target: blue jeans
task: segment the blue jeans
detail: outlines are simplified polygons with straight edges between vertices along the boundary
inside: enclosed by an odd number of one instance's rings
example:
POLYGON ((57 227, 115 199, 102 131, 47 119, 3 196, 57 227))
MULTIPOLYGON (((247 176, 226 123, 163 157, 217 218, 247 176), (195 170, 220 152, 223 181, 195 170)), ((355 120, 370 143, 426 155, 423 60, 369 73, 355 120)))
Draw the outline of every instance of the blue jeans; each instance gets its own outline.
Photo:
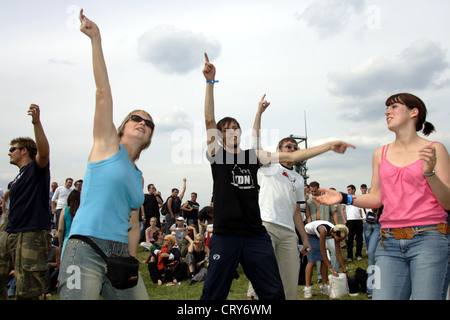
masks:
POLYGON ((367 222, 363 222, 363 234, 366 251, 369 251, 369 248, 368 248, 371 237, 371 236, 377 225, 379 226, 379 223, 376 223, 372 224, 367 222))
MULTIPOLYGON (((148 300, 148 296, 146 288, 141 276, 139 276, 138 284, 132 288, 122 290, 114 288, 109 280, 106 276, 106 263, 100 255, 88 244, 78 239, 69 239, 66 244, 59 274, 59 286, 58 290, 61 300, 99 300, 100 293, 105 300, 148 300)), ((128 245, 129 244, 95 238, 92 238, 99 247, 109 256, 113 254, 121 256, 129 256, 128 245)))
MULTIPOLYGON (((375 278, 377 282, 373 289, 373 300, 405 300, 409 299, 420 300, 439 300, 443 298, 447 289, 444 285, 449 258, 449 235, 443 235, 437 230, 430 230, 421 232, 415 234, 414 238, 409 240, 405 239, 397 240, 390 234, 386 234, 387 238, 383 236, 382 240, 386 248, 384 248, 379 242, 376 250, 375 259, 376 268, 375 272, 379 274, 375 278)), ((416 230, 434 226, 411 227, 416 230)), ((384 229, 387 231, 393 231, 390 229, 384 229)))
POLYGON ((372 285, 373 287, 372 281, 375 276, 374 271, 375 273, 375 268, 372 267, 375 266, 375 257, 376 249, 380 239, 380 232, 381 226, 378 222, 370 226, 367 230, 372 230, 370 236, 366 242, 367 251, 368 259, 368 265, 369 267, 367 271, 368 272, 367 289, 367 293, 372 293, 372 285))

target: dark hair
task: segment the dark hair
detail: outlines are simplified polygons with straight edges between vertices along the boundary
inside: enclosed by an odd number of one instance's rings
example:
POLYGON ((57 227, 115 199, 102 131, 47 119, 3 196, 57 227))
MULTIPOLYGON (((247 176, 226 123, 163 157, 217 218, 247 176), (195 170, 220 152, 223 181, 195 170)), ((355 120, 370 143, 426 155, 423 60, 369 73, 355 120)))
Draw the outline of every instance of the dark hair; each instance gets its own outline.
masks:
POLYGON ((69 212, 72 218, 73 219, 79 207, 80 203, 80 192, 76 189, 74 189, 69 195, 67 200, 67 204, 69 207, 69 212))
POLYGON ((236 119, 231 117, 226 117, 222 119, 217 123, 217 129, 221 132, 222 132, 224 127, 229 124, 233 122, 235 122, 240 130, 240 125, 236 119))
POLYGON ((417 108, 419 113, 417 118, 416 127, 416 131, 422 130, 422 133, 426 136, 435 131, 434 125, 427 121, 426 122, 427 109, 424 103, 421 99, 414 95, 407 93, 401 93, 390 96, 386 101, 385 105, 387 106, 391 105, 395 103, 401 103, 405 105, 410 109, 417 108))
POLYGON ((10 145, 17 144, 19 148, 23 148, 27 150, 29 156, 33 161, 36 157, 37 153, 37 148, 36 144, 34 140, 28 137, 20 137, 15 139, 11 140, 10 145))
POLYGON ((356 187, 353 185, 351 184, 347 186, 347 188, 351 188, 352 190, 356 190, 356 187))
POLYGON ((318 182, 316 181, 314 181, 309 184, 310 187, 319 188, 320 186, 318 182))

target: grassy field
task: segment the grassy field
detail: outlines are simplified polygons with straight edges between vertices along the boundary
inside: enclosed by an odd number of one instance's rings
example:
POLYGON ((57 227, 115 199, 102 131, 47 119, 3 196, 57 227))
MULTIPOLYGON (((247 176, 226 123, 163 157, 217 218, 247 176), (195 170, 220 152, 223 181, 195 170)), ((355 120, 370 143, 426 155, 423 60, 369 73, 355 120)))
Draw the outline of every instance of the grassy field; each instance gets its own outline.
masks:
MULTIPOLYGON (((147 264, 141 264, 140 269, 140 273, 146 286, 150 300, 199 300, 202 293, 203 282, 196 283, 191 286, 186 279, 177 285, 168 286, 164 284, 160 286, 152 282, 147 268, 147 264)), ((228 300, 246 300, 246 296, 248 285, 248 280, 242 270, 241 266, 238 267, 239 278, 234 280, 230 292, 228 296, 228 300)), ((329 297, 320 293, 320 285, 317 281, 317 273, 315 268, 312 279, 313 299, 303 299, 303 290, 304 286, 298 285, 298 300, 330 300, 329 297)), ((354 261, 350 263, 346 262, 348 273, 348 277, 354 276, 354 271, 359 267, 367 270, 368 263, 367 256, 363 248, 363 261, 354 261)), ((340 300, 368 300, 365 294, 360 293, 356 296, 348 296, 340 298, 340 300)), ((140 247, 138 253, 140 261, 144 260, 149 252, 140 247)), ((56 293, 46 299, 53 300, 59 300, 58 295, 56 293)), ((345 262, 347 258, 346 250, 342 251, 345 262)))
MULTIPOLYGON (((152 283, 147 269, 147 265, 141 265, 140 272, 147 287, 149 298, 151 300, 198 300, 200 297, 202 292, 203 282, 197 283, 191 286, 187 280, 181 282, 181 284, 173 286, 167 286, 163 283, 162 287, 152 283)), ((228 296, 228 300, 246 300, 246 295, 249 282, 240 265, 238 268, 239 278, 234 280, 230 292, 228 296)), ((298 300, 330 300, 329 297, 320 293, 320 285, 322 284, 317 283, 317 273, 315 269, 314 270, 312 281, 313 295, 313 299, 303 299, 303 285, 298 285, 298 300)), ((367 269, 368 262, 366 253, 363 250, 363 259, 360 261, 346 262, 347 270, 348 268, 348 277, 355 276, 354 271, 359 267, 365 269, 367 269)), ((361 293, 356 296, 349 296, 343 297, 339 300, 367 300, 366 294, 361 293)), ((346 261, 347 257, 346 251, 342 249, 344 260, 346 261)), ((139 251, 141 256, 145 256, 144 252, 139 251)))

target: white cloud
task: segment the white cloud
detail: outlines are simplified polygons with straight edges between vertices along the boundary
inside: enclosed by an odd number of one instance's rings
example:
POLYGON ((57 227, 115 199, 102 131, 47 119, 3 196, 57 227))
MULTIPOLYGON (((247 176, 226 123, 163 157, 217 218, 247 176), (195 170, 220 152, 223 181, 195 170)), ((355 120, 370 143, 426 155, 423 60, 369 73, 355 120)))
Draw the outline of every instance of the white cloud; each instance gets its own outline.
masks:
POLYGON ((380 106, 389 95, 400 92, 413 92, 428 89, 441 89, 449 85, 449 80, 442 80, 441 78, 449 67, 446 50, 440 44, 427 39, 420 39, 401 51, 397 57, 375 56, 367 59, 354 68, 330 74, 326 90, 336 97, 338 109, 342 111, 343 117, 350 120, 356 120, 365 119, 371 121, 374 114, 379 114, 380 106))
POLYGON ((321 38, 326 38, 331 37, 345 30, 352 20, 362 12, 362 10, 365 6, 365 0, 353 0, 349 1, 335 0, 318 0, 320 1, 315 1, 300 14, 296 14, 296 18, 301 21, 305 21, 307 26, 317 31, 321 38))
POLYGON ((208 37, 201 33, 195 33, 189 30, 182 29, 178 29, 172 26, 159 26, 148 31, 140 38, 138 48, 141 59, 152 64, 156 68, 164 73, 173 74, 186 74, 204 64, 203 55, 198 53, 207 52, 211 59, 217 58, 220 54, 221 50, 221 45, 215 38, 208 37))

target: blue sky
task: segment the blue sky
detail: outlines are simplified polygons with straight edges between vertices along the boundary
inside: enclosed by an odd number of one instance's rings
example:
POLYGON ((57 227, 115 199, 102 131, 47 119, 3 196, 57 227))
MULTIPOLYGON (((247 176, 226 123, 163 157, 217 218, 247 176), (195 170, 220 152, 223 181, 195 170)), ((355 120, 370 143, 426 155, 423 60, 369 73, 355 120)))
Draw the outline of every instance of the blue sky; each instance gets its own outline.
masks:
POLYGON ((2 40, 0 72, 1 122, 0 186, 3 190, 18 172, 17 167, 10 165, 7 153, 11 139, 18 136, 33 136, 33 130, 26 112, 32 102, 41 106, 42 122, 51 146, 51 179, 62 185, 66 177, 83 178, 91 145, 95 89, 93 78, 89 39, 78 30, 78 9, 84 8, 85 14, 99 25, 114 99, 114 120, 117 126, 129 111, 138 108, 146 109, 155 118, 156 130, 151 147, 141 155, 138 165, 144 173, 145 183, 154 183, 166 198, 172 187, 181 188, 183 177, 188 178, 185 201, 193 191, 198 192, 200 205, 207 205, 213 189, 210 168, 204 156, 206 146, 203 120, 204 80, 201 70, 205 50, 217 68, 216 117, 232 116, 238 119, 244 131, 243 146, 249 146, 249 137, 259 99, 265 94, 271 105, 263 116, 262 146, 272 151, 279 139, 291 135, 308 136, 309 147, 334 139, 341 139, 355 144, 358 148, 342 155, 328 153, 308 161, 309 181, 316 180, 323 186, 344 190, 347 184, 370 184, 372 152, 379 146, 391 142, 395 137, 386 128, 384 113, 386 97, 399 92, 410 92, 424 99, 429 111, 428 119, 438 130, 429 137, 450 146, 448 123, 450 112, 449 23, 444 13, 450 12, 450 3, 443 1, 328 0, 304 1, 287 0, 273 1, 160 0, 96 1, 59 0, 31 1, 1 1, 0 36, 2 40))

